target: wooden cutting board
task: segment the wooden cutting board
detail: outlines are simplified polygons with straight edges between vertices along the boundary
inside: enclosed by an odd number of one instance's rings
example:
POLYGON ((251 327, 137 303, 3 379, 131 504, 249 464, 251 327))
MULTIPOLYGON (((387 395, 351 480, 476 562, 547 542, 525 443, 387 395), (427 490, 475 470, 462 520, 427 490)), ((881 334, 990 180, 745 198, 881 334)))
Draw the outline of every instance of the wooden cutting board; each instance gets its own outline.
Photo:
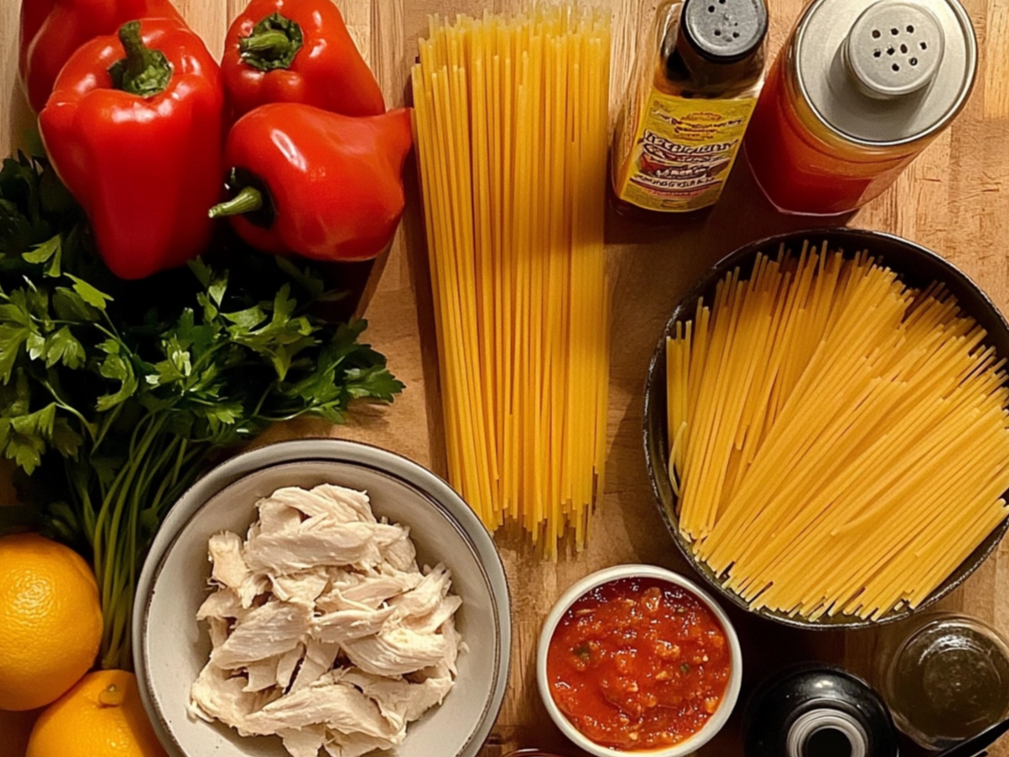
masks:
MULTIPOLYGON (((688 572, 666 535, 647 482, 641 439, 642 397, 646 366, 660 330, 675 302, 707 267, 739 245, 767 235, 808 226, 810 222, 778 215, 764 200, 742 161, 733 173, 723 199, 711 214, 662 229, 631 225, 614 216, 607 219, 607 239, 615 289, 607 479, 607 492, 593 519, 594 536, 586 551, 553 564, 541 562, 519 535, 499 534, 497 540, 510 575, 513 604, 514 643, 509 691, 495 729, 482 754, 493 757, 519 747, 536 746, 570 756, 578 753, 552 726, 538 698, 532 665, 540 622, 557 596, 575 580, 603 566, 638 560, 688 572)), ((981 53, 979 79, 966 110, 883 196, 846 221, 848 225, 896 233, 938 251, 973 277, 1003 310, 1009 309, 1009 250, 1004 246, 1009 226, 1009 0, 964 0, 977 30, 981 53)), ((314 423, 274 430, 269 439, 311 434, 353 437, 396 450, 444 474, 445 468, 433 324, 420 211, 415 197, 390 256, 376 272, 367 312, 370 342, 388 356, 391 368, 409 387, 392 408, 359 413, 349 426, 331 429, 314 423)), ((391 106, 405 103, 409 73, 428 15, 518 10, 525 4, 516 0, 338 0, 353 34, 383 86, 391 106)), ((735 612, 732 616, 743 639, 747 673, 743 696, 762 675, 787 662, 813 659, 842 664, 869 677, 889 634, 901 634, 900 625, 880 631, 800 633, 735 612)), ((32 119, 16 81, 18 0, 2 0, 0 12, 0 155, 23 143, 32 119)), ((973 613, 1009 634, 1009 545, 1008 541, 942 608, 973 613)), ((615 65, 612 79, 613 109, 627 87, 627 69, 642 22, 650 18, 653 0, 602 0, 614 10, 615 65)), ((245 0, 174 0, 191 24, 219 56, 228 23, 245 4, 245 0)), ((804 3, 800 0, 770 0, 770 50, 776 53, 804 3)), ((700 754, 727 757, 741 754, 738 712, 720 737, 700 754)), ((1009 757, 1009 738, 991 754, 1009 757)))

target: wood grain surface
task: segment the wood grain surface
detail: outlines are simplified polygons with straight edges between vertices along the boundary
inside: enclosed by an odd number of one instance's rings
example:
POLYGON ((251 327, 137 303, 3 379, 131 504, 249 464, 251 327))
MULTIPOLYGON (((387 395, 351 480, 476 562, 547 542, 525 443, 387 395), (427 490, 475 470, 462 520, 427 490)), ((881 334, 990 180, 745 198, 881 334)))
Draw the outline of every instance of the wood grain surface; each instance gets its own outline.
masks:
MULTIPOLYGON (((710 212, 661 228, 632 225, 612 215, 607 221, 607 239, 615 293, 606 493, 592 520, 593 538, 584 553, 564 557, 556 564, 542 563, 518 535, 505 533, 496 537, 512 583, 514 641, 510 687, 497 725, 482 754, 492 757, 520 747, 538 747, 569 756, 578 753, 549 722, 536 691, 533 663, 540 623, 556 597, 575 580, 601 567, 637 560, 689 572, 667 537, 647 482, 641 436, 643 384, 647 363, 663 324, 676 301, 712 263, 740 245, 766 235, 808 226, 810 222, 776 214, 757 189, 744 162, 738 163, 721 202, 710 212)), ((1009 227, 1009 0, 964 0, 976 27, 981 53, 979 80, 963 114, 880 199, 839 223, 897 233, 939 252, 972 276, 1004 311, 1009 310, 1009 257, 1004 246, 1009 227)), ((421 217, 412 169, 408 175, 413 201, 389 257, 377 270, 374 291, 366 311, 371 342, 389 357, 391 368, 409 387, 392 408, 359 413, 350 426, 331 429, 311 423, 276 430, 268 438, 310 434, 359 438, 397 451, 445 473, 433 326, 421 217)), ((429 15, 521 9, 523 2, 463 0, 338 0, 352 33, 376 73, 392 105, 405 104, 409 70, 429 15)), ((790 661, 817 660, 842 664, 869 678, 901 626, 851 633, 801 633, 730 611, 743 640, 746 663, 744 698, 761 676, 790 661)), ((31 142, 32 119, 16 81, 17 0, 0 0, 0 154, 31 142)), ((1009 634, 1009 546, 1007 542, 942 608, 973 613, 1009 634)), ((608 0, 614 11, 615 62, 612 79, 613 109, 627 87, 627 65, 653 3, 649 0, 608 0)), ((193 28, 203 36, 212 52, 219 56, 227 23, 244 5, 246 0, 175 0, 193 28)), ((770 50, 776 53, 802 6, 802 0, 770 0, 770 50)), ((719 756, 741 755, 738 711, 722 735, 700 753, 719 756)), ((991 754, 1009 757, 1009 738, 991 754)))

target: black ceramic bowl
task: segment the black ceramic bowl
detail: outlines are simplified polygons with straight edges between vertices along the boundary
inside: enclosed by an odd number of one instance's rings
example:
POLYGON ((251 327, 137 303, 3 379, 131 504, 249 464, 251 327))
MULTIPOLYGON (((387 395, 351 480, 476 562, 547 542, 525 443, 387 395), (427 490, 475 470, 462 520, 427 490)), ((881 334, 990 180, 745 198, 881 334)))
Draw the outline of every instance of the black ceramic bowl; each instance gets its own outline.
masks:
POLYGON ((938 280, 956 297, 964 311, 986 329, 988 343, 994 346, 1000 357, 1009 357, 1009 324, 984 292, 960 270, 930 250, 893 235, 854 229, 822 229, 784 234, 753 242, 723 258, 677 304, 658 342, 649 367, 645 392, 644 429, 645 454, 651 482, 659 508, 674 542, 686 559, 716 591, 737 606, 786 625, 810 629, 853 629, 897 621, 938 601, 964 582, 994 550, 1009 528, 1009 520, 1005 521, 915 610, 892 611, 871 622, 843 614, 809 621, 765 608, 753 611, 736 593, 724 588, 710 568, 695 559, 689 545, 678 529, 675 497, 667 475, 669 442, 666 424, 666 380, 665 339, 674 332, 676 322, 693 318, 699 296, 712 302, 716 283, 737 266, 744 278, 749 276, 757 253, 776 254, 781 244, 797 255, 805 241, 816 247, 826 241, 830 250, 842 249, 847 256, 866 249, 898 274, 902 281, 918 289, 938 280))

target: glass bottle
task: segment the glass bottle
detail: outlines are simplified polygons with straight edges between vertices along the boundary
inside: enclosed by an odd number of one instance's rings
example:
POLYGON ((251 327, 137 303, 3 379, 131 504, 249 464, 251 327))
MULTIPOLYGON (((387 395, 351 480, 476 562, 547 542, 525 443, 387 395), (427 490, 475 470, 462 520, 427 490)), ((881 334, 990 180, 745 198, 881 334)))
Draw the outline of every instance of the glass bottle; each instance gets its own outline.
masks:
POLYGON ((665 0, 658 8, 649 44, 639 57, 630 94, 617 128, 612 155, 612 187, 617 210, 630 216, 657 219, 710 206, 717 201, 734 162, 763 80, 767 12, 763 0, 665 0))
POLYGON ((815 0, 806 10, 773 65, 746 136, 745 152, 756 181, 772 204, 784 213, 824 216, 852 212, 881 193, 959 113, 972 90, 977 62, 976 42, 970 19, 956 0, 815 0))
POLYGON ((935 750, 948 749, 999 722, 1009 714, 1009 643, 998 631, 978 619, 950 614, 933 614, 922 617, 891 655, 887 655, 882 677, 882 690, 898 728, 923 747, 935 750))
POLYGON ((899 757, 898 738, 886 705, 880 695, 861 679, 840 668, 815 664, 800 664, 780 671, 758 686, 747 704, 743 719, 744 753, 747 757, 899 757))

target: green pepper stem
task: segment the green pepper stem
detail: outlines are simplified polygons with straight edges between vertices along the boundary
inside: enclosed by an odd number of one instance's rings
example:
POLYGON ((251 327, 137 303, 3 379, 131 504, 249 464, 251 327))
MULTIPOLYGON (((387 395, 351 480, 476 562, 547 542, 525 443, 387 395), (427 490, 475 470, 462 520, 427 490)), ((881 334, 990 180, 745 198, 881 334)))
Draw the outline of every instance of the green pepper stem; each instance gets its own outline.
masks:
POLYGON ((289 68, 304 42, 303 30, 297 23, 277 12, 266 17, 256 24, 250 35, 239 39, 239 53, 243 62, 261 71, 289 68))
POLYGON ((264 200, 262 192, 252 186, 246 186, 237 193, 234 197, 211 208, 208 213, 210 218, 214 218, 238 215, 262 209, 264 200))
POLYGON ((240 39, 239 46, 241 54, 256 53, 261 57, 274 59, 279 58, 288 53, 293 44, 291 38, 282 31, 267 31, 240 39))
POLYGON ((145 44, 142 38, 140 21, 130 21, 120 27, 118 35, 127 56, 113 64, 108 70, 115 88, 145 98, 149 98, 159 94, 167 88, 172 76, 172 68, 163 52, 149 48, 145 44))

